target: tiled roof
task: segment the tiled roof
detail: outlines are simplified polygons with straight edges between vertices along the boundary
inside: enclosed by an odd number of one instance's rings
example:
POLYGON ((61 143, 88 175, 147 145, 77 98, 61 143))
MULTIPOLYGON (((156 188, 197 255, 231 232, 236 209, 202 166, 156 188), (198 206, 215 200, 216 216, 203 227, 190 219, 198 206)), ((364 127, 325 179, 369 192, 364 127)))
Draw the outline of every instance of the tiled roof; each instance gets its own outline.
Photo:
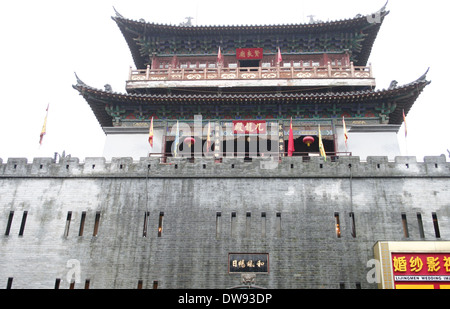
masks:
MULTIPOLYGON (((138 69, 144 69, 149 61, 146 57, 142 55, 142 46, 139 45, 139 40, 148 37, 153 37, 159 40, 163 38, 170 38, 170 40, 157 43, 161 45, 168 44, 170 45, 175 38, 183 38, 187 37, 191 38, 193 42, 197 41, 195 37, 235 37, 249 35, 253 37, 256 35, 268 36, 289 34, 289 38, 291 35, 318 35, 322 33, 327 33, 328 40, 334 35, 340 38, 340 32, 345 36, 349 34, 361 34, 364 36, 358 39, 358 44, 352 44, 350 52, 354 54, 355 60, 355 65, 366 65, 372 49, 373 45, 385 16, 389 13, 384 6, 381 10, 376 13, 380 18, 371 22, 372 15, 358 15, 353 18, 334 21, 319 22, 315 23, 269 25, 216 25, 194 26, 183 26, 153 23, 142 20, 138 21, 126 18, 116 12, 116 16, 112 17, 120 29, 129 47, 134 60, 135 64, 138 69)), ((309 40, 300 40, 303 45, 299 49, 308 49, 309 40)), ((214 52, 217 50, 217 46, 213 46, 214 52)))
POLYGON ((241 33, 245 32, 252 33, 258 32, 263 33, 271 33, 275 31, 283 31, 287 32, 296 31, 303 31, 305 32, 318 31, 339 30, 362 25, 367 26, 368 22, 366 16, 359 15, 353 18, 333 21, 321 21, 313 23, 293 24, 278 24, 256 25, 214 25, 184 26, 147 22, 143 20, 138 21, 126 18, 120 15, 111 18, 119 24, 130 26, 137 30, 143 30, 158 33, 164 33, 168 34, 173 33, 187 33, 191 35, 199 34, 222 33, 241 33))
POLYGON ((392 103, 396 104, 395 110, 390 115, 390 124, 401 124, 403 120, 402 110, 407 114, 419 95, 430 82, 426 80, 426 72, 423 76, 411 83, 398 87, 380 90, 370 90, 320 93, 298 92, 250 93, 220 93, 203 94, 199 93, 185 94, 126 94, 98 89, 87 85, 77 78, 77 84, 73 86, 87 101, 101 125, 106 127, 112 125, 112 118, 106 113, 105 109, 106 105, 114 106, 115 105, 126 106, 127 104, 142 105, 158 105, 215 104, 300 104, 327 104, 336 103, 340 105, 349 104, 370 104, 377 103, 381 104, 392 103))

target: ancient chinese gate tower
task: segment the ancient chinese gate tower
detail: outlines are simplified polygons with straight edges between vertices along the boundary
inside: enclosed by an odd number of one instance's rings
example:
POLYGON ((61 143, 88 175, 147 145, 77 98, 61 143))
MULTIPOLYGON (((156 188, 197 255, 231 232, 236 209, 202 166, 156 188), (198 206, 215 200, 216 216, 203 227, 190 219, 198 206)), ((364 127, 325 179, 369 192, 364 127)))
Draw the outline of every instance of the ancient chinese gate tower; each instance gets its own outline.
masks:
POLYGON ((126 93, 114 92, 109 86, 99 89, 87 85, 79 77, 74 87, 88 103, 106 134, 104 157, 98 158, 35 158, 31 164, 22 158, 0 159, 0 240, 0 283, 9 288, 226 288, 247 285, 269 288, 355 288, 450 287, 450 257, 450 165, 444 157, 425 157, 421 163, 414 157, 400 157, 396 135, 404 118, 428 83, 424 75, 406 85, 391 84, 388 89, 378 90, 368 58, 380 28, 388 12, 384 7, 375 14, 337 21, 289 25, 229 26, 170 26, 126 19, 118 13, 113 18, 122 33, 134 59, 126 84, 126 93), (343 118, 348 132, 348 139, 345 143, 343 118), (149 131, 153 118, 153 136, 149 131))
POLYGON ((292 117, 295 152, 293 156, 307 156, 319 153, 318 128, 320 124, 325 151, 330 156, 355 155, 365 157, 369 155, 385 155, 393 157, 400 154, 396 134, 403 120, 403 111, 406 115, 418 96, 428 83, 425 75, 407 85, 397 86, 394 81, 387 90, 375 90, 376 84, 368 58, 387 11, 383 8, 374 16, 360 16, 347 20, 289 25, 229 26, 177 26, 157 24, 127 19, 119 14, 113 17, 128 44, 137 69, 131 69, 126 85, 127 94, 92 88, 79 80, 75 87, 88 102, 107 135, 105 157, 131 156, 136 159, 150 155, 173 156, 175 127, 177 120, 192 127, 192 132, 183 131, 178 146, 179 150, 185 149, 187 144, 194 143, 195 153, 201 157, 210 125, 211 149, 217 159, 226 156, 262 156, 265 150, 284 156, 287 152, 290 121, 292 117), (155 125, 153 148, 145 142, 152 117, 155 125), (344 117, 351 138, 346 146, 342 130, 344 117), (200 130, 193 129, 195 116, 200 116, 200 130), (309 146, 304 142, 305 137, 312 138, 309 146), (241 139, 244 147, 236 146, 241 139), (270 140, 279 142, 268 146, 270 140), (255 129, 262 125, 264 130, 255 129), (189 143, 183 143, 186 137, 189 143))

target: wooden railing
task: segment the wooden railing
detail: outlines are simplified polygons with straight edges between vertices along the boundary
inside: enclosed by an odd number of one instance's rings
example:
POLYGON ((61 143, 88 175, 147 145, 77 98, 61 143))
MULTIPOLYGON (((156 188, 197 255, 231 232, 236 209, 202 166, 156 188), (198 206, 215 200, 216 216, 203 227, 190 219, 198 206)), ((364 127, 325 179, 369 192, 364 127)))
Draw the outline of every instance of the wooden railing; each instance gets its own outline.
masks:
POLYGON ((134 70, 130 69, 129 82, 138 81, 167 81, 172 80, 176 81, 187 80, 226 80, 249 79, 296 79, 337 78, 367 79, 373 78, 371 66, 354 66, 353 63, 349 66, 333 66, 329 65, 325 66, 301 67, 280 67, 282 66, 270 67, 232 68, 179 68, 157 69, 150 69, 149 65, 146 70, 134 70))

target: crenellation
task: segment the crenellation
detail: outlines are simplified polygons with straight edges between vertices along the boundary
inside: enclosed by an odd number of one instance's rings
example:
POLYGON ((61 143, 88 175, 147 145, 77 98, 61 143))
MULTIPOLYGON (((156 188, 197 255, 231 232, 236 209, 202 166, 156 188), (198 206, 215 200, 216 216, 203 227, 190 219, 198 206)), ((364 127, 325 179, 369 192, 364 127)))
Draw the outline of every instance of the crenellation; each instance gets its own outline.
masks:
POLYGON ((443 154, 439 156, 425 156, 424 158, 424 162, 426 163, 433 164, 446 163, 446 156, 443 154))
POLYGON ((381 166, 386 166, 389 162, 389 160, 387 156, 368 156, 366 160, 367 163, 376 166, 377 168, 381 168, 381 166))
POLYGON ((450 177, 450 163, 446 161, 445 156, 425 157, 423 162, 417 162, 416 157, 396 157, 394 162, 390 162, 387 157, 373 156, 364 161, 357 157, 345 157, 325 158, 312 156, 306 160, 301 157, 285 157, 278 160, 271 158, 254 158, 250 160, 242 158, 222 158, 221 162, 211 158, 168 158, 164 164, 160 158, 141 158, 138 162, 129 157, 121 158, 114 158, 108 163, 104 157, 88 157, 82 164, 78 158, 72 158, 55 163, 51 158, 35 158, 32 163, 28 163, 26 158, 9 158, 6 164, 1 164, 0 177, 91 177, 162 177, 166 178, 191 177, 250 177, 284 178, 331 177, 345 178, 350 177, 450 177))
POLYGON ((82 174, 85 175, 94 174, 98 174, 104 172, 105 172, 106 164, 106 159, 102 157, 87 157, 83 165, 82 174))
POLYGON ((395 159, 395 163, 400 164, 416 164, 417 162, 417 158, 414 156, 396 156, 395 159))
POLYGON ((119 158, 115 157, 114 159, 113 157, 109 165, 109 169, 111 172, 120 173, 125 173, 129 172, 131 173, 135 172, 135 168, 139 165, 137 164, 133 164, 133 160, 131 157, 127 157, 119 158))
POLYGON ((31 175, 46 175, 51 174, 53 173, 54 161, 52 158, 34 158, 32 163, 31 166, 31 175))
POLYGON ((28 162, 27 158, 8 158, 4 171, 5 175, 26 175, 27 173, 28 162))

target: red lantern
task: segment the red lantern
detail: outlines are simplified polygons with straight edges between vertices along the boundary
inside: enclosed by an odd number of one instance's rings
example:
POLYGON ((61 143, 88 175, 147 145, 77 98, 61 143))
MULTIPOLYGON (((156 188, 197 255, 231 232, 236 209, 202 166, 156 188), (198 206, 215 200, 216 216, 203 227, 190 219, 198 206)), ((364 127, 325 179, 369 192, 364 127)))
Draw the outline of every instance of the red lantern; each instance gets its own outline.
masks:
POLYGON ((189 146, 187 147, 191 147, 191 145, 195 144, 195 139, 192 137, 188 137, 184 139, 184 143, 185 143, 189 146))
POLYGON ((311 136, 307 136, 303 138, 303 141, 306 145, 307 143, 308 148, 313 142, 314 144, 314 138, 311 136))

